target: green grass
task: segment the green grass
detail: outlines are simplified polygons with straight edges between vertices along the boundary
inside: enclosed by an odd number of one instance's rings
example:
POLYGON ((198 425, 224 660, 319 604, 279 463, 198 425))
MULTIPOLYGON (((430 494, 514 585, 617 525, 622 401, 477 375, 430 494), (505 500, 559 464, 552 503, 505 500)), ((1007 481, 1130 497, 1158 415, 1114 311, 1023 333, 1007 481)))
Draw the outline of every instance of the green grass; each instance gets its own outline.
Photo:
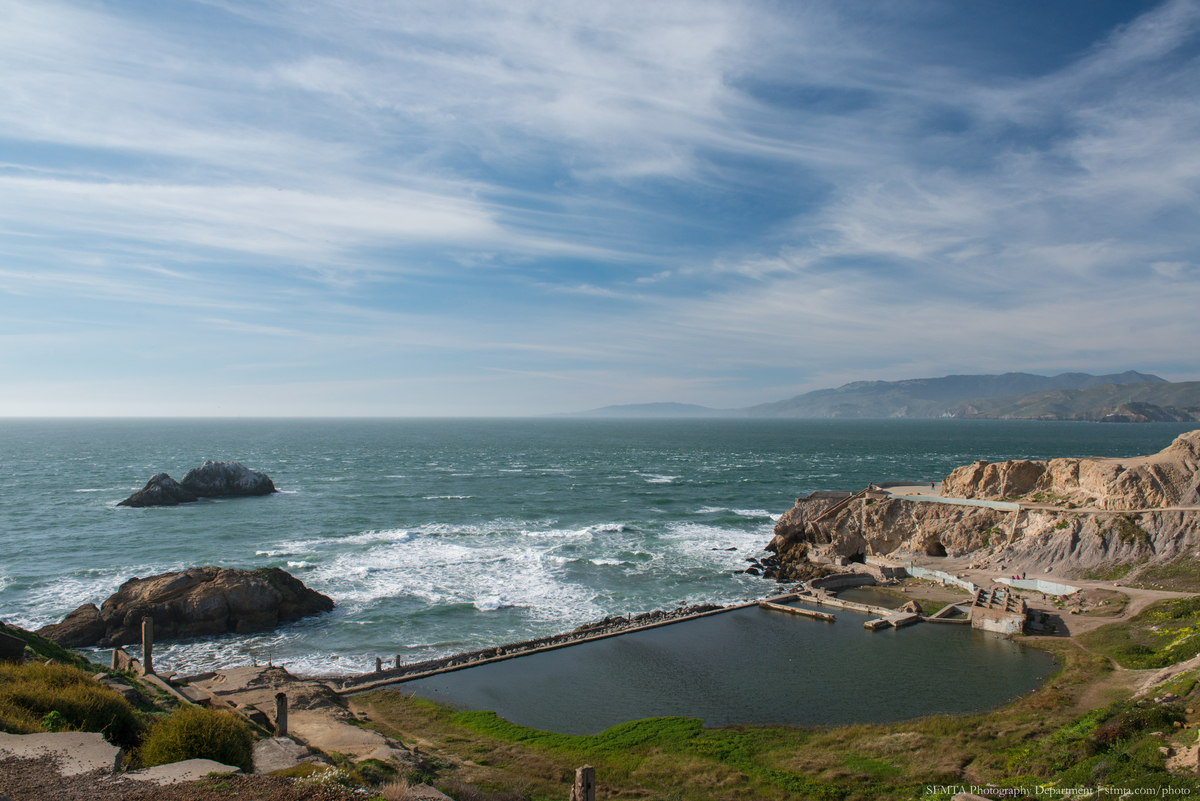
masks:
POLYGON ((1182 555, 1166 563, 1149 565, 1138 573, 1132 585, 1145 588, 1160 588, 1185 592, 1200 592, 1200 561, 1188 555, 1182 555))
POLYGON ((69 665, 34 663, 20 665, 0 664, 0 730, 15 734, 35 733, 45 730, 100 732, 111 742, 125 748, 135 747, 142 737, 143 725, 136 711, 118 694, 95 681, 88 673, 69 665))
POLYGON ((1122 543, 1127 545, 1135 543, 1140 546, 1149 545, 1151 539, 1149 534, 1136 523, 1133 519, 1126 515, 1120 515, 1113 522, 1113 529, 1122 543))
POLYGON ((1082 578, 1091 580, 1104 581, 1115 581, 1124 577, 1148 560, 1145 556, 1136 561, 1118 564, 1110 563, 1083 572, 1082 578))
POLYGON ((192 706, 182 706, 152 727, 138 755, 142 766, 149 767, 190 759, 208 759, 238 767, 248 773, 252 770, 252 749, 254 737, 250 729, 243 720, 231 712, 210 710, 192 706))
POLYGON ((78 654, 63 647, 33 632, 27 631, 16 626, 4 625, 2 631, 25 641, 27 648, 33 651, 41 660, 52 659, 58 662, 94 672, 107 668, 91 662, 78 654))
POLYGON ((1115 659, 1122 667, 1133 669, 1161 668, 1190 658, 1200 653, 1200 595, 1160 602, 1149 607, 1127 622, 1109 624, 1079 636, 1080 642, 1088 648, 1115 659))

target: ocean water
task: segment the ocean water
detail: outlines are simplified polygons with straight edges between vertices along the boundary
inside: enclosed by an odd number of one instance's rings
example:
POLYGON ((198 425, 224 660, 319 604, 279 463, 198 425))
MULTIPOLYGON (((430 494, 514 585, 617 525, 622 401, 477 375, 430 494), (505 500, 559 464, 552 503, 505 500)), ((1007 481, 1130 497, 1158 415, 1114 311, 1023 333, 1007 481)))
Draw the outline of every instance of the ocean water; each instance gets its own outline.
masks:
POLYGON ((1115 425, 992 421, 682 420, 246 420, 0 420, 0 618, 30 628, 57 621, 81 603, 99 603, 128 578, 207 564, 246 568, 280 566, 336 601, 334 613, 248 637, 229 636, 163 645, 158 663, 184 673, 266 659, 300 673, 359 672, 373 668, 375 655, 409 661, 555 633, 604 616, 673 607, 680 602, 729 602, 764 596, 775 584, 733 573, 768 543, 774 521, 797 497, 818 489, 857 489, 872 481, 936 481, 959 464, 984 459, 1135 455, 1157 451, 1190 427, 1186 424, 1115 425), (206 501, 174 508, 130 509, 115 506, 158 471, 177 477, 208 459, 235 460, 270 475, 281 492, 270 497, 206 501))

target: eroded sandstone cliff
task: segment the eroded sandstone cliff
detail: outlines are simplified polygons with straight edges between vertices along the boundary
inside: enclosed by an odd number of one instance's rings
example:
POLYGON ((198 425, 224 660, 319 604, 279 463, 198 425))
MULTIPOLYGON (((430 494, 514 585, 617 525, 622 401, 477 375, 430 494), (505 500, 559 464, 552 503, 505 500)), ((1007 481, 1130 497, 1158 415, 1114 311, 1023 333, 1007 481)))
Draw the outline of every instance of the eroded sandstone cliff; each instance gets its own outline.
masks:
POLYGON ((866 492, 837 500, 822 492, 796 501, 796 505, 779 519, 769 547, 782 567, 780 580, 802 578, 809 565, 863 562, 874 556, 902 561, 927 556, 970 556, 974 562, 1066 576, 1161 569, 1164 565, 1194 565, 1200 582, 1200 511, 1169 507, 1200 506, 1197 466, 1200 461, 1200 430, 1183 435, 1157 455, 1132 459, 1057 459, 1049 462, 1015 461, 993 464, 979 462, 954 470, 942 484, 942 498, 1020 500, 1019 509, 996 508, 890 499, 885 492, 866 492))
POLYGON ((1200 429, 1180 436, 1159 454, 1128 459, 1061 458, 1046 462, 1019 460, 997 463, 977 462, 954 470, 942 483, 942 494, 951 498, 1007 499, 1111 510, 1143 509, 1200 505, 1200 429))

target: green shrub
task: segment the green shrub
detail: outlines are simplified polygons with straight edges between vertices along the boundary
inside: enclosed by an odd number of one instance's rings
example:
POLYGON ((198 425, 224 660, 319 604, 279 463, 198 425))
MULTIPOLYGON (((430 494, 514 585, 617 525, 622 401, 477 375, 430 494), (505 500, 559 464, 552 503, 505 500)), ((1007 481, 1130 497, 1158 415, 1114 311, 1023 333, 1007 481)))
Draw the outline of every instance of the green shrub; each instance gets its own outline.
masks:
POLYGON ((53 721, 54 730, 100 732, 111 742, 124 748, 136 748, 144 731, 136 711, 118 694, 97 682, 84 671, 65 665, 30 663, 22 665, 0 664, 0 729, 10 733, 32 733, 45 730, 42 721, 53 721))
POLYGON ((248 773, 252 771, 252 749, 254 738, 248 724, 231 712, 210 710, 197 707, 181 707, 151 729, 140 752, 141 765, 148 767, 190 759, 208 759, 238 767, 248 773))

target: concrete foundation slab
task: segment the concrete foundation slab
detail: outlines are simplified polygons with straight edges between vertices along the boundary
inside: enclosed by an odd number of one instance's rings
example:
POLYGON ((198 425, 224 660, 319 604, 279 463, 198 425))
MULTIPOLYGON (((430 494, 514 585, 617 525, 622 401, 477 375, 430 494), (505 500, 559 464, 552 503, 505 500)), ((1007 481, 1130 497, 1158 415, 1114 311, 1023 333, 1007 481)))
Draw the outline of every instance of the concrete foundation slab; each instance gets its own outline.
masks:
POLYGON ((288 769, 307 761, 320 760, 319 756, 312 754, 308 748, 286 737, 276 737, 261 740, 254 745, 253 752, 254 772, 259 774, 288 769))
POLYGON ((241 773, 240 768, 205 759, 192 759, 123 774, 123 779, 155 783, 161 785, 194 781, 213 773, 241 773))
POLYGON ((121 765, 122 749, 106 742, 101 734, 84 732, 59 732, 22 735, 0 733, 0 755, 11 756, 21 759, 32 759, 50 755, 56 759, 60 776, 72 776, 99 770, 113 772, 121 765))

